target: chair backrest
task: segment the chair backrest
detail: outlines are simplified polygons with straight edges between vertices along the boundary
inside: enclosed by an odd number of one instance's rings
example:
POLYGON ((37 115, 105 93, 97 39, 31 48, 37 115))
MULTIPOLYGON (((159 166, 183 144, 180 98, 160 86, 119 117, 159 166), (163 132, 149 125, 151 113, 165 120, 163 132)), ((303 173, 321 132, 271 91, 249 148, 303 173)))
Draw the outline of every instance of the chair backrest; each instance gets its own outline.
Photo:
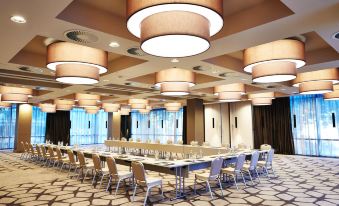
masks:
POLYGON ((118 175, 118 172, 116 164, 115 159, 111 157, 106 157, 106 160, 107 164, 110 174, 114 176, 118 175))
POLYGON ((177 142, 177 144, 181 144, 182 145, 183 144, 183 140, 182 139, 178 139, 177 142))
POLYGON ((252 154, 251 158, 250 167, 249 169, 252 170, 256 168, 258 161, 259 157, 259 153, 258 151, 254 151, 252 154))
POLYGON ((71 164, 75 164, 76 163, 73 151, 69 149, 68 148, 67 152, 69 159, 69 160, 71 164))
POLYGON ((101 171, 102 170, 101 165, 101 163, 100 158, 98 154, 92 154, 92 158, 95 170, 97 171, 101 171))
POLYGON ((134 176, 135 179, 138 184, 145 185, 147 184, 146 179, 146 177, 144 167, 142 163, 140 162, 132 162, 132 169, 134 176))
POLYGON ((243 165, 245 161, 246 156, 245 154, 241 154, 237 157, 237 161, 235 166, 235 170, 240 171, 243 167, 243 165))
POLYGON ((34 148, 32 144, 29 144, 30 151, 34 156, 34 148))
POLYGON ((25 143, 27 151, 28 152, 30 152, 30 146, 28 142, 25 143))
POLYGON ((46 158, 47 157, 45 147, 42 145, 40 145, 40 149, 44 158, 46 158))
POLYGON ((210 146, 210 143, 208 142, 203 142, 203 146, 210 146))
POLYGON ((223 163, 223 158, 219 157, 219 158, 214 159, 211 164, 210 174, 210 178, 211 178, 215 179, 220 173, 223 163))
POLYGON ((39 145, 36 145, 36 150, 39 157, 42 157, 42 153, 40 148, 39 145))
POLYGON ((124 136, 123 138, 122 136, 121 141, 127 141, 127 140, 124 136))
POLYGON ((172 139, 168 139, 167 142, 167 144, 173 144, 173 140, 172 139))
POLYGON ((83 152, 79 151, 78 150, 77 154, 79 162, 81 167, 86 166, 85 156, 84 156, 83 152))
POLYGON ((229 148, 230 148, 230 145, 226 143, 224 143, 223 142, 222 147, 229 148))
POLYGON ((127 141, 132 142, 134 142, 134 140, 135 139, 131 138, 127 141))
POLYGON ((238 149, 246 149, 247 148, 246 144, 242 143, 241 143, 239 144, 238 145, 238 149))
POLYGON ((21 144, 23 148, 24 152, 27 152, 27 149, 23 141, 21 141, 21 144))
POLYGON ((62 160, 62 155, 61 151, 59 147, 56 147, 56 151, 58 160, 62 160))
POLYGON ((54 157, 54 152, 52 147, 50 146, 48 146, 48 152, 51 158, 54 157))
POLYGON ((272 165, 273 158, 274 154, 274 149, 270 149, 268 152, 266 163, 267 164, 272 165))
POLYGON ((271 145, 266 144, 263 144, 260 146, 260 150, 268 150, 272 149, 271 145))

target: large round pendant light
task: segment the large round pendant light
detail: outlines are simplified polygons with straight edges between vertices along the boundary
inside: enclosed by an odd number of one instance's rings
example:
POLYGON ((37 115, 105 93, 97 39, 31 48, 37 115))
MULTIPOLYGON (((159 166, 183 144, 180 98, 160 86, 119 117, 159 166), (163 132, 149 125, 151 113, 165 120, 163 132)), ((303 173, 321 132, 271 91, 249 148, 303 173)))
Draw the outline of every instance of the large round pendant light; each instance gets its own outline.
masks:
POLYGON ((54 104, 46 103, 42 103, 40 104, 39 105, 39 106, 42 112, 49 113, 56 113, 56 105, 54 104))
POLYGON ((118 112, 120 107, 120 104, 108 103, 104 103, 102 104, 102 108, 103 108, 105 112, 118 112))
POLYGON ((182 106, 183 105, 179 102, 168 102, 170 103, 165 103, 164 106, 165 107, 167 112, 178 112, 182 106))
POLYGON ((78 102, 79 107, 85 107, 83 108, 92 107, 96 107, 98 102, 100 101, 100 97, 99 95, 89 94, 76 93, 75 98, 76 102, 77 100, 78 102))
POLYGON ((130 99, 129 98, 128 103, 130 106, 132 110, 146 109, 147 104, 148 106, 149 101, 145 99, 130 99))
POLYGON ((56 105, 56 110, 67 111, 71 110, 73 108, 74 104, 74 100, 59 99, 55 99, 57 100, 54 100, 54 104, 56 105))
POLYGON ((169 95, 176 96, 187 95, 191 92, 189 92, 189 88, 195 85, 195 76, 194 72, 188 70, 176 68, 173 68, 164 70, 161 71, 156 73, 156 78, 155 82, 156 82, 155 86, 160 87, 160 91, 162 95, 169 95))
POLYGON ((0 89, 1 96, 1 100, 2 102, 11 103, 27 103, 28 101, 29 95, 30 97, 33 93, 32 89, 26 88, 22 88, 5 86, 1 86, 0 89))
POLYGON ((147 105, 145 109, 141 109, 137 110, 140 112, 138 113, 145 114, 149 114, 152 109, 152 107, 148 105, 147 105))
POLYGON ((339 72, 338 68, 330 68, 332 69, 327 69, 315 71, 310 72, 298 73, 297 77, 293 82, 293 86, 298 87, 299 87, 299 90, 300 94, 322 94, 330 92, 334 91, 333 90, 333 84, 335 84, 339 82, 339 72))
POLYGON ((328 93, 324 94, 324 99, 327 100, 339 100, 339 84, 337 85, 333 85, 333 92, 328 93))
POLYGON ((93 84, 98 83, 99 79, 99 74, 107 72, 108 53, 104 51, 98 49, 76 44, 68 42, 57 42, 50 44, 47 48, 47 67, 52 70, 56 71, 56 80, 60 82, 72 84, 93 84))
POLYGON ((123 115, 129 115, 130 111, 130 108, 125 106, 122 106, 120 110, 120 115, 121 115, 125 116, 123 115))
POLYGON ((142 50, 152 55, 164 57, 183 57, 195 55, 206 51, 210 46, 210 37, 214 35, 220 31, 223 25, 223 4, 222 0, 175 0, 156 0, 152 1, 146 0, 127 0, 127 28, 132 34, 140 39, 142 50))
POLYGON ((284 39, 252 47, 244 50, 244 70, 247 72, 252 73, 253 82, 262 83, 268 83, 288 81, 296 78, 296 69, 301 67, 305 65, 305 58, 304 54, 305 52, 305 46, 303 42, 299 40, 293 39, 284 39))
POLYGON ((7 108, 11 106, 11 103, 2 102, 1 99, 1 93, 0 95, 0 108, 7 108))
POLYGON ((274 99, 274 92, 264 92, 266 93, 261 93, 249 94, 249 100, 251 100, 253 106, 262 106, 271 105, 272 103, 272 99, 274 99))
POLYGON ((223 85, 219 85, 214 87, 214 94, 219 96, 218 97, 219 101, 224 102, 234 102, 241 101, 241 98, 242 94, 245 94, 245 85, 240 83, 233 83, 235 84, 223 85))
POLYGON ((85 110, 87 114, 94 114, 99 113, 97 112, 101 109, 98 107, 86 107, 85 110))

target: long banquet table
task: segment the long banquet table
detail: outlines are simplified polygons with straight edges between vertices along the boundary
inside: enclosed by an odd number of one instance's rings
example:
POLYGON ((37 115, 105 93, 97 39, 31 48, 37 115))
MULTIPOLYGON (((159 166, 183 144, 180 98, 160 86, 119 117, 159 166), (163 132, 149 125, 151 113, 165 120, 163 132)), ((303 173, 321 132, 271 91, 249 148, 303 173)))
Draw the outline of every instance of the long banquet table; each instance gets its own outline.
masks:
MULTIPOLYGON (((204 169, 210 167, 212 160, 218 157, 224 158, 224 166, 230 163, 236 162, 236 157, 241 153, 243 153, 250 157, 252 150, 239 151, 235 153, 220 152, 227 150, 220 148, 204 147, 185 145, 163 145, 148 143, 140 143, 117 141, 112 142, 104 141, 106 146, 116 147, 118 145, 121 147, 139 149, 145 149, 149 150, 154 149, 163 152, 176 152, 183 151, 185 155, 191 153, 193 150, 199 152, 203 147, 204 151, 204 156, 196 159, 186 159, 174 160, 156 159, 152 157, 127 154, 121 154, 107 150, 105 151, 98 151, 97 149, 83 148, 73 148, 65 146, 60 146, 60 148, 64 153, 68 149, 72 149, 75 155, 81 150, 87 158, 92 158, 93 153, 99 154, 102 161, 105 162, 107 157, 113 157, 118 165, 119 164, 131 167, 131 163, 134 161, 142 162, 146 170, 175 175, 175 195, 173 199, 186 197, 185 186, 185 179, 188 175, 189 171, 204 169)), ((263 153, 268 152, 263 150, 258 152, 263 153)), ((58 147, 55 145, 50 145, 53 147, 58 147)))

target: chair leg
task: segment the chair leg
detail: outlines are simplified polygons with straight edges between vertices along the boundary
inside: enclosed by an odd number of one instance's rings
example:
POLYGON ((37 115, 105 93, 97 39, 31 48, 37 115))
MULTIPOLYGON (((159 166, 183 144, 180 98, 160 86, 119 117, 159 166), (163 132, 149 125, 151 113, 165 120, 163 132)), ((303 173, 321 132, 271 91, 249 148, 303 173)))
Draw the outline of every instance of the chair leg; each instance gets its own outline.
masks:
POLYGON ((147 188, 146 195, 144 202, 144 206, 146 205, 147 200, 150 188, 147 188))
POLYGON ((135 195, 136 193, 137 185, 136 183, 134 189, 133 193, 132 202, 134 202, 135 195))
POLYGON ((266 166, 262 168, 265 170, 267 178, 269 178, 269 173, 266 167, 266 166))
POLYGON ((259 181, 260 184, 260 179, 257 169, 255 169, 256 174, 259 181))
POLYGON ((106 192, 107 192, 111 184, 112 180, 112 177, 111 174, 106 188, 106 192))
POLYGON ((247 186, 243 173, 240 171, 240 173, 242 177, 245 187, 247 186))
POLYGON ((101 177, 99 189, 100 189, 102 185, 103 179, 106 175, 107 174, 102 174, 102 177, 101 177))
POLYGON ((115 196, 116 197, 119 187, 120 183, 121 180, 119 178, 116 188, 114 197, 115 196))
POLYGON ((248 172, 252 185, 254 185, 253 179, 252 178, 251 171, 249 169, 248 172))
POLYGON ((237 190, 238 190, 237 180, 235 179, 237 179, 237 175, 236 174, 234 175, 230 175, 233 177, 237 190))
POLYGON ((194 184, 194 194, 196 194, 196 179, 195 177, 194 184))
POLYGON ((271 165, 271 169, 273 173, 274 177, 276 177, 275 172, 272 166, 271 165))
POLYGON ((220 176, 218 179, 218 182, 220 186, 222 196, 224 196, 223 191, 222 185, 220 180, 220 176))
POLYGON ((208 180, 207 182, 206 182, 210 193, 211 199, 213 199, 213 195, 211 189, 209 182, 208 180))
POLYGON ((92 185, 94 185, 94 183, 97 173, 95 172, 94 176, 93 174, 92 185))
POLYGON ((163 190, 163 186, 161 182, 160 188, 161 190, 161 194, 163 197, 164 198, 163 190))

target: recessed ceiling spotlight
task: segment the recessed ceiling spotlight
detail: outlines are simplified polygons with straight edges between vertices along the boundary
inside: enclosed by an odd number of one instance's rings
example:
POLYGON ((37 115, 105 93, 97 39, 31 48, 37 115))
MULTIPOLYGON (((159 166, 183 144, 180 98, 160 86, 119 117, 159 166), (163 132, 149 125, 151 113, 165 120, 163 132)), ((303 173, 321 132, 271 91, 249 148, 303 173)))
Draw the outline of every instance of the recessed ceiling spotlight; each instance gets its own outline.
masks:
POLYGON ((16 23, 23 24, 27 22, 25 18, 23 16, 17 15, 13 15, 12 17, 11 15, 11 19, 10 17, 11 21, 12 21, 16 23))
POLYGON ((339 40, 339 31, 338 31, 334 33, 332 37, 333 39, 338 40, 339 40))
POLYGON ((175 58, 170 61, 173 63, 178 63, 179 61, 179 60, 175 58))
POLYGON ((116 48, 120 46, 120 44, 118 42, 114 41, 113 41, 109 43, 109 46, 113 48, 116 48))

